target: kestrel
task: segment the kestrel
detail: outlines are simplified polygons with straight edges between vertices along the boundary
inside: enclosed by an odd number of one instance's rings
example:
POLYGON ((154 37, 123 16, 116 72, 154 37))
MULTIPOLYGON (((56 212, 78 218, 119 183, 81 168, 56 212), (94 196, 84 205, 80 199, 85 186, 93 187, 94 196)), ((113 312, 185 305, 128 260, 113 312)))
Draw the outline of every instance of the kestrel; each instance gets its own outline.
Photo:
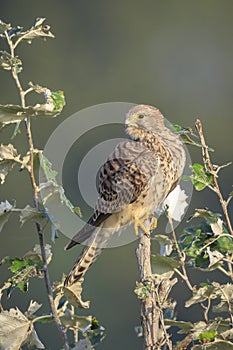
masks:
POLYGON ((143 223, 147 217, 153 217, 155 211, 168 195, 177 185, 182 174, 186 160, 183 144, 178 135, 165 125, 163 116, 157 108, 147 105, 136 105, 129 110, 125 118, 125 129, 128 139, 118 144, 102 166, 99 173, 99 196, 93 214, 87 223, 73 238, 66 247, 66 251, 80 242, 86 245, 71 271, 65 280, 64 285, 69 286, 81 280, 86 272, 106 245, 112 234, 133 222, 137 231, 139 225, 147 233, 143 223))

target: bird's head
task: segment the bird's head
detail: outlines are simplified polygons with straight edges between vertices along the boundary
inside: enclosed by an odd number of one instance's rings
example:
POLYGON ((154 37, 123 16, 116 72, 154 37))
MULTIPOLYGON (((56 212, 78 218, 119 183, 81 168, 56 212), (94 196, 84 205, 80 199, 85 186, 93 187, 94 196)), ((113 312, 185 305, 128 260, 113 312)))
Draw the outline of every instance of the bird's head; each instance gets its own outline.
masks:
POLYGON ((156 131, 159 132, 162 126, 164 126, 163 120, 164 118, 160 111, 155 107, 147 105, 136 105, 130 109, 126 115, 125 122, 126 133, 134 140, 140 140, 146 132, 144 131, 149 131, 155 133, 156 131))

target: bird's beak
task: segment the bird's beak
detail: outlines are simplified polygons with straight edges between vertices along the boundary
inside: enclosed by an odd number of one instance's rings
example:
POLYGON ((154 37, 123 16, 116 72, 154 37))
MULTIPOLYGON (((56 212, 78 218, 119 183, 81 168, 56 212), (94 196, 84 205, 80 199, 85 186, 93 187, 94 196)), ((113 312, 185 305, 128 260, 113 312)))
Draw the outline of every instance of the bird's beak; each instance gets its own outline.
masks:
POLYGON ((125 119, 125 124, 128 126, 137 126, 136 120, 137 122, 137 117, 134 115, 130 116, 127 116, 126 121, 125 119))

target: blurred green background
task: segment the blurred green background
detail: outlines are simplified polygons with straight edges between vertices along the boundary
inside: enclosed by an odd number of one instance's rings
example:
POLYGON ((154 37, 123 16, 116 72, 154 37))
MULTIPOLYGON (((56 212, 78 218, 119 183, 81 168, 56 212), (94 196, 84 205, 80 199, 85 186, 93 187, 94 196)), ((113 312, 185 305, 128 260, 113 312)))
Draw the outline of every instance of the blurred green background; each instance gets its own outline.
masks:
MULTIPOLYGON (((36 17, 46 17, 56 38, 43 43, 42 39, 34 41, 31 46, 24 43, 19 47, 18 54, 24 61, 24 69, 20 76, 25 85, 29 81, 47 86, 53 90, 63 89, 66 96, 67 105, 59 118, 34 121, 33 130, 36 148, 43 148, 49 136, 59 123, 80 109, 103 102, 120 101, 151 104, 157 106, 170 121, 186 126, 193 126, 198 116, 203 122, 208 142, 215 149, 214 162, 221 164, 232 160, 233 96, 233 26, 232 22, 233 4, 232 0, 165 0, 123 0, 114 1, 104 0, 37 1, 21 0, 8 1, 1 0, 1 19, 8 23, 30 27, 36 17)), ((97 348, 102 349, 142 349, 142 340, 136 338, 133 327, 140 324, 139 312, 140 306, 133 292, 137 275, 135 252, 136 242, 127 246, 106 250, 87 275, 84 292, 85 297, 92 301, 91 309, 81 314, 94 314, 107 329, 107 339, 97 348)), ((34 227, 29 224, 19 230, 19 222, 15 216, 6 226, 1 235, 0 256, 21 256, 34 245, 37 239, 34 227)), ((32 202, 28 177, 22 172, 12 171, 5 185, 0 188, 2 200, 16 200, 19 207, 32 202)), ((53 248, 54 258, 49 269, 53 280, 59 280, 63 271, 67 273, 81 248, 74 249, 68 254, 62 250, 68 240, 62 235, 53 248)), ((8 71, 0 71, 1 93, 0 103, 18 103, 17 91, 8 71)), ((178 318, 193 321, 198 317, 197 309, 185 310, 183 299, 190 295, 183 284, 174 288, 173 296, 178 299, 178 318)), ((205 190, 203 193, 194 193, 187 217, 192 213, 195 207, 209 207, 214 211, 220 210, 214 195, 205 190)), ((40 327, 42 340, 46 345, 46 349, 57 349, 59 343, 55 327, 49 325, 40 327)), ((32 298, 45 304, 45 311, 47 301, 43 281, 33 281, 29 293, 32 298)), ((14 292, 10 301, 3 300, 9 306, 18 305, 23 311, 27 304, 28 297, 19 292, 14 292)), ((222 188, 225 195, 232 190, 232 167, 222 171, 222 188)), ((27 146, 23 132, 13 142, 24 153, 27 146)), ((192 283, 197 283, 206 278, 206 274, 201 275, 190 271, 192 283)), ((12 131, 8 129, 1 134, 1 142, 6 143, 12 131)), ((190 149, 192 159, 196 161, 200 160, 199 151, 190 149)), ((1 268, 1 284, 9 274, 6 269, 1 268)), ((223 278, 217 274, 208 278, 223 278)), ((47 241, 51 240, 48 234, 47 241)))

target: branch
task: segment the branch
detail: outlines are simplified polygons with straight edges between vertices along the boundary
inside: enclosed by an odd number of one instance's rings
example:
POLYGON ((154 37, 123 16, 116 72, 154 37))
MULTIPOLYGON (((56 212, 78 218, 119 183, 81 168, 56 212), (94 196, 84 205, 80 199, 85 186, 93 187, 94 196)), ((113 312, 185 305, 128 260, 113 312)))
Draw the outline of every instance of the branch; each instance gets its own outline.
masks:
MULTIPOLYGON (((53 297, 53 293, 49 275, 45 249, 44 242, 43 231, 41 225, 37 222, 35 223, 39 240, 43 265, 44 278, 48 297, 51 309, 52 315, 64 344, 64 349, 69 350, 69 346, 66 331, 62 324, 57 312, 53 297)), ((34 205, 38 210, 38 189, 35 178, 34 169, 34 148, 32 135, 31 130, 31 121, 29 115, 25 120, 25 124, 27 135, 29 147, 30 158, 30 162, 29 171, 31 183, 33 190, 34 205)), ((30 89, 24 91, 20 82, 16 68, 13 66, 11 70, 13 78, 19 91, 21 102, 21 106, 25 108, 25 95, 32 90, 30 89)), ((16 46, 12 41, 6 30, 5 34, 9 47, 10 47, 11 57, 14 58, 15 54, 14 50, 16 46)))
MULTIPOLYGON (((149 350, 160 349, 165 343, 169 350, 172 350, 172 344, 166 329, 164 321, 164 309, 167 305, 168 296, 172 287, 176 281, 172 281, 168 278, 160 279, 162 280, 157 283, 152 273, 151 264, 151 245, 150 236, 146 235, 144 231, 139 226, 139 241, 136 253, 138 264, 140 283, 143 286, 147 289, 145 296, 139 296, 141 303, 141 317, 144 339, 144 349, 149 350)), ((151 225, 151 220, 149 219, 142 224, 150 231, 151 225)))
POLYGON ((226 223, 228 229, 230 234, 233 236, 233 231, 227 208, 229 201, 225 201, 220 190, 219 183, 218 185, 218 180, 217 171, 215 170, 211 161, 207 145, 206 144, 203 132, 202 124, 200 120, 197 119, 195 126, 199 134, 201 143, 202 145, 202 151, 203 161, 207 172, 208 171, 213 177, 213 183, 214 185, 213 189, 214 191, 217 195, 219 199, 222 208, 226 223))
MULTIPOLYGON (((159 310, 156 301, 156 296, 153 287, 150 294, 147 298, 141 300, 141 316, 144 338, 145 346, 145 350, 151 350, 159 348, 155 346, 159 339, 159 310)), ((150 237, 146 236, 144 233, 140 232, 139 242, 136 250, 136 254, 138 263, 140 282, 143 284, 153 283, 153 277, 152 275, 150 258, 151 254, 151 248, 150 237)))

